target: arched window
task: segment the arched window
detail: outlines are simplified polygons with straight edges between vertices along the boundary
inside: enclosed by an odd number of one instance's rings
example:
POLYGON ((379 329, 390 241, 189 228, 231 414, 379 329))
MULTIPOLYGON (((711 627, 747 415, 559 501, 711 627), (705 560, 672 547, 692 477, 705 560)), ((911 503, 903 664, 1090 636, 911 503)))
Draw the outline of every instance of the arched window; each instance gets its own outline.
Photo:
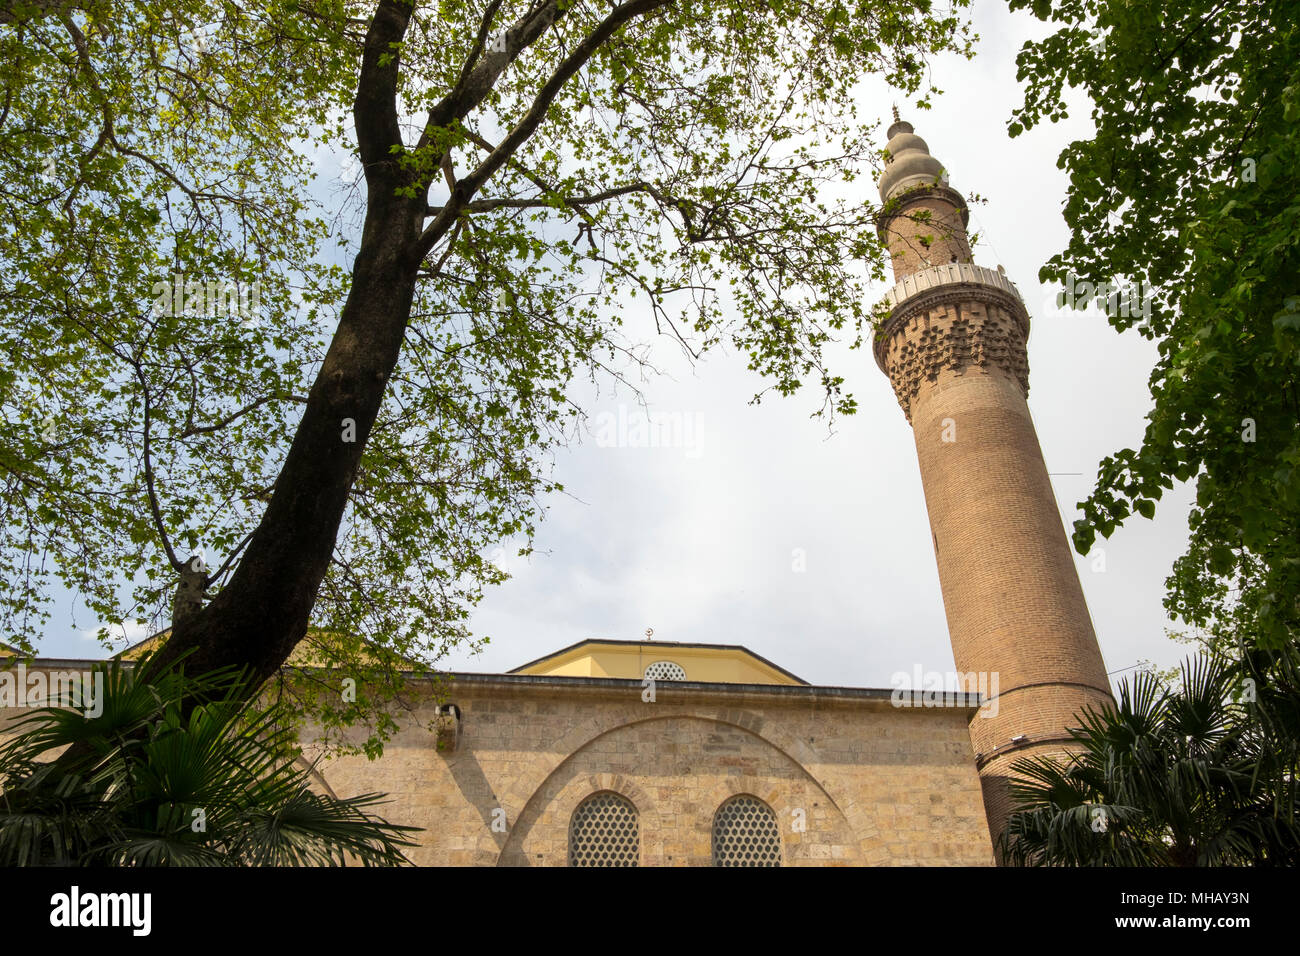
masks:
POLYGON ((744 867, 781 867, 781 837, 775 813, 765 802, 751 795, 739 795, 726 800, 715 813, 712 831, 713 861, 715 866, 744 867))
POLYGON ((686 680, 685 670, 679 665, 670 661, 658 661, 648 665, 643 676, 656 680, 686 680))
POLYGON ((569 865, 577 867, 639 867, 640 849, 638 813, 634 805, 624 797, 614 792, 604 791, 588 797, 575 810, 571 819, 569 842, 569 865))

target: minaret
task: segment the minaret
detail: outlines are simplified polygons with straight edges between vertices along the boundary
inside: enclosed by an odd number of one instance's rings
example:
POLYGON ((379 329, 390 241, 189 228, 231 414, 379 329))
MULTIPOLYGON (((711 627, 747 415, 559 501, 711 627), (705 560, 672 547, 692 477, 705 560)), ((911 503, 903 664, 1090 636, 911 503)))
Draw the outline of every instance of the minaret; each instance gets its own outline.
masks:
POLYGON ((969 727, 991 832, 996 840, 1012 807, 1006 785, 1010 765, 1020 757, 1062 752, 1078 710, 1111 702, 1109 683, 1027 404, 1029 314, 1015 286, 1002 272, 973 264, 966 228, 970 212, 924 141, 895 113, 879 188, 885 204, 879 230, 890 251, 896 284, 884 301, 889 311, 876 336, 874 352, 913 428, 953 652, 958 671, 985 674, 998 691, 985 711, 996 716, 975 716, 969 727))

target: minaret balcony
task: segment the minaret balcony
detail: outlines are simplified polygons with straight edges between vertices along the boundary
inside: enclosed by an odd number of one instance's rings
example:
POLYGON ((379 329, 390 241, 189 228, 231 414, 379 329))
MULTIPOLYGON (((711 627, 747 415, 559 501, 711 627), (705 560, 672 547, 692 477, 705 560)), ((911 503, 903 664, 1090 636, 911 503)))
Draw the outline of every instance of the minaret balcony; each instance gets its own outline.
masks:
POLYGON ((877 329, 874 353, 878 366, 889 375, 886 359, 892 337, 913 317, 938 306, 958 306, 965 302, 978 302, 1004 309, 1012 324, 997 334, 1004 335, 1017 325, 1021 351, 1029 331, 1029 315, 1023 300, 1015 284, 1001 271, 969 263, 948 263, 926 268, 903 278, 882 298, 881 307, 887 313, 877 329))
POLYGON ((968 284, 989 286, 1009 294, 1024 303, 1016 286, 1004 273, 971 263, 947 263, 930 267, 907 276, 897 283, 885 296, 883 301, 891 311, 929 290, 957 284, 968 284))

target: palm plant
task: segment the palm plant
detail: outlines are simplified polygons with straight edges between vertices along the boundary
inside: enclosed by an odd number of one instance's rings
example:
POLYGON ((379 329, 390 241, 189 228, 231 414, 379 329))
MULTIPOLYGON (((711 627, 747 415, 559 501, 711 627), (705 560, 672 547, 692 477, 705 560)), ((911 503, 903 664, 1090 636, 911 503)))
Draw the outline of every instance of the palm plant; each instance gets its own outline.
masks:
POLYGON ((1020 804, 1000 838, 1001 858, 1013 865, 1142 866, 1291 865, 1300 860, 1300 834, 1295 821, 1296 730, 1300 689, 1300 653, 1293 647, 1279 652, 1247 651, 1234 660, 1218 652, 1184 661, 1179 686, 1171 690, 1155 674, 1141 673, 1121 684, 1117 705, 1077 715, 1082 726, 1069 730, 1074 742, 1068 756, 1020 759, 1013 766, 1012 795, 1020 804))
POLYGON ((241 703, 239 674, 224 671, 196 678, 176 669, 138 681, 120 661, 103 668, 102 714, 94 718, 64 707, 41 708, 16 723, 16 735, 0 748, 0 865, 274 865, 396 865, 408 862, 402 849, 416 845, 404 838, 419 829, 391 824, 369 812, 385 795, 372 793, 342 800, 310 791, 311 767, 299 764, 295 733, 277 706, 261 707, 241 703), (83 755, 71 767, 53 763, 53 756, 75 744, 83 755))

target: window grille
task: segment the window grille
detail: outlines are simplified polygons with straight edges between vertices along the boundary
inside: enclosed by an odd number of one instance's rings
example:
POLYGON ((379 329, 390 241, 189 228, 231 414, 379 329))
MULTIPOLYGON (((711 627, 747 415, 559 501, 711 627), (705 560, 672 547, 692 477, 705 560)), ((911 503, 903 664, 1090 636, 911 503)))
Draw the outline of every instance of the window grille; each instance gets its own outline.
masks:
POLYGON ((639 867, 639 824, 637 810, 633 804, 621 795, 611 792, 602 792, 587 798, 575 810, 571 819, 569 846, 569 861, 571 866, 596 867, 639 867))
POLYGON ((781 838, 775 813, 762 801, 750 795, 741 795, 724 802, 715 813, 712 835, 714 865, 736 867, 781 867, 781 838))
POLYGON ((644 676, 655 680, 686 680, 685 670, 679 665, 670 661, 658 661, 650 664, 646 669, 644 676))

